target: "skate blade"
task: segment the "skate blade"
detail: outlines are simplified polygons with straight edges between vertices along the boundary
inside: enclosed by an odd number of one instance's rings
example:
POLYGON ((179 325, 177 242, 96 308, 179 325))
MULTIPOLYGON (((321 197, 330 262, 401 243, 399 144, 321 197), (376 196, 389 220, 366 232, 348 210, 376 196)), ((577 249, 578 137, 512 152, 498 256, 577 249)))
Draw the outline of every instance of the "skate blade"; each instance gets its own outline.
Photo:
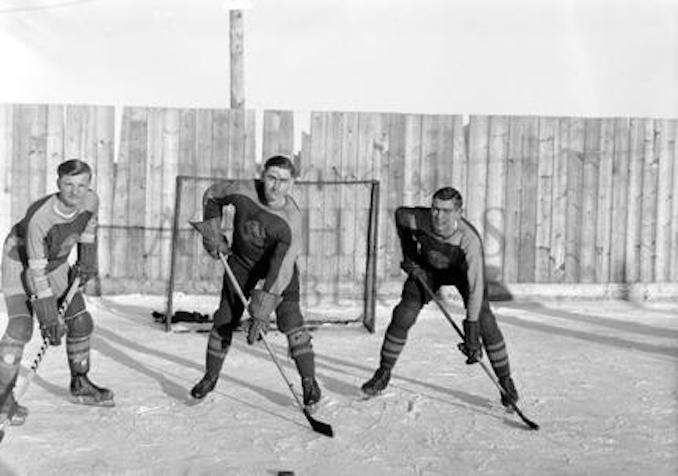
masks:
POLYGON ((114 400, 110 400, 98 401, 90 399, 86 397, 81 397, 71 396, 70 401, 75 404, 90 406, 107 407, 114 407, 115 405, 114 400))

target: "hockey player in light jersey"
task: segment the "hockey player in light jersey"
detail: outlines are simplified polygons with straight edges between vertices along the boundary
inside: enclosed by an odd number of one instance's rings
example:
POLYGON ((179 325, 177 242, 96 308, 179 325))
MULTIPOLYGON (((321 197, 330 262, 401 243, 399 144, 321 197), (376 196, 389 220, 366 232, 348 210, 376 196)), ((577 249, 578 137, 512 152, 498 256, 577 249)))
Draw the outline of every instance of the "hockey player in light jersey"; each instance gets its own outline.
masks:
MULTIPOLYGON (((251 318, 247 339, 248 344, 256 343, 260 331, 267 331, 271 313, 276 312, 277 328, 287 336, 290 353, 301 377, 304 405, 313 405, 320 399, 321 391, 315 378, 315 367, 311 336, 305 328, 299 302, 299 274, 296 262, 301 246, 301 213, 295 201, 288 193, 293 185, 295 170, 293 163, 285 156, 273 156, 266 161, 261 179, 244 182, 219 182, 209 187, 203 195, 203 221, 210 223, 210 231, 203 236, 204 249, 214 258, 219 259, 219 252, 229 256, 228 263, 245 295, 250 298, 248 308, 251 318), (234 207, 232 247, 228 244, 220 229, 222 210, 227 204, 234 207), (263 288, 254 288, 259 280, 263 280, 263 288)), ((191 395, 198 400, 214 389, 231 343, 234 330, 239 324, 245 308, 225 273, 223 280, 220 304, 214 315, 214 324, 208 339, 206 354, 206 371, 203 377, 191 390, 191 395)))
POLYGON ((2 262, 2 287, 8 315, 8 323, 0 342, 0 419, 10 418, 11 424, 22 424, 28 411, 16 402, 13 393, 25 344, 31 339, 34 327, 33 313, 37 318, 43 336, 53 345, 60 345, 62 338, 66 334, 66 351, 71 375, 70 390, 73 402, 109 406, 113 404, 112 391, 94 385, 87 376, 90 369, 90 338, 93 328, 92 317, 86 309, 83 296, 78 290, 65 313, 63 322, 59 319, 57 307, 64 295, 69 283, 77 273, 83 283, 97 274, 97 253, 96 236, 98 200, 96 193, 89 188, 92 176, 91 168, 83 161, 73 159, 61 163, 57 169, 57 193, 47 195, 30 205, 24 218, 13 226, 4 243, 2 262), (78 255, 77 264, 72 269, 66 259, 76 244, 78 255))
POLYGON ((409 275, 404 284, 399 304, 394 308, 392 318, 385 335, 380 354, 380 365, 371 379, 362 385, 362 392, 368 396, 376 395, 385 389, 389 382, 392 370, 406 342, 408 333, 423 306, 431 300, 417 280, 424 280, 435 293, 442 285, 454 285, 460 293, 466 309, 466 317, 463 322, 465 341, 458 346, 467 357, 467 364, 477 363, 482 357, 481 338, 495 374, 508 394, 501 393, 502 404, 510 406, 509 397, 515 403, 518 399, 518 394, 510 374, 509 359, 504 339, 489 305, 484 274, 484 261, 482 243, 478 232, 462 215, 462 197, 455 188, 446 187, 438 190, 433 196, 431 208, 419 207, 412 208, 401 207, 396 210, 395 219, 403 254, 402 269, 409 275))

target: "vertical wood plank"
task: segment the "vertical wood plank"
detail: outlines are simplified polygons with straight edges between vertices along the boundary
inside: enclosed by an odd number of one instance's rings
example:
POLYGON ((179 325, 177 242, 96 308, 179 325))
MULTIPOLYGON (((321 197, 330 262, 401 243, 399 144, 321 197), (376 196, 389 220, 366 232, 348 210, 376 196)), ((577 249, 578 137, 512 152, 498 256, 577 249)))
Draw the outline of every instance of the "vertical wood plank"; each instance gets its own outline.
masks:
POLYGON ((535 282, 535 241, 538 195, 538 156, 539 152, 538 133, 538 117, 525 117, 523 121, 522 158, 521 179, 522 183, 520 201, 520 230, 518 282, 535 282))
POLYGON ((631 119, 630 127, 629 150, 629 191, 628 196, 626 254, 625 258, 626 266, 626 282, 630 283, 637 282, 640 278, 640 266, 642 191, 643 173, 645 122, 639 119, 631 119))
POLYGON ((254 110, 245 110, 245 148, 244 150, 245 156, 242 173, 242 178, 253 178, 259 176, 258 164, 256 154, 257 137, 256 122, 256 114, 254 110))
POLYGON ((129 120, 128 147, 128 162, 129 170, 127 183, 128 187, 127 222, 128 246, 126 255, 127 263, 127 275, 137 279, 143 279, 146 262, 144 235, 144 231, 146 207, 146 169, 148 132, 147 121, 147 109, 142 107, 135 107, 130 110, 129 120))
POLYGON ((264 110, 263 117, 263 125, 262 164, 267 158, 278 154, 292 157, 294 150, 294 115, 293 111, 276 110, 264 110))
POLYGON ((468 155, 466 138, 469 125, 463 122, 463 118, 457 116, 454 127, 454 134, 453 147, 454 151, 452 163, 452 186, 458 190, 463 197, 467 198, 467 192, 466 188, 467 182, 467 177, 468 155))
POLYGON ((469 153, 467 177, 467 191, 464 197, 465 215, 481 236, 484 236, 485 225, 484 221, 487 184, 488 155, 489 139, 489 117, 482 115, 474 115, 470 117, 469 130, 469 153))
POLYGON ((504 277, 505 281, 511 283, 518 282, 520 239, 520 213, 522 182, 522 153, 523 121, 518 117, 511 117, 509 124, 509 140, 506 173, 506 182, 512 186, 506 187, 505 210, 505 232, 504 277))
POLYGON ((627 275, 625 257, 626 253, 628 206, 630 202, 629 179, 629 120, 624 118, 619 118, 614 121, 614 147, 612 171, 612 204, 611 221, 613 225, 611 229, 610 258, 610 281, 619 283, 626 282, 627 275))
POLYGON ((126 258, 128 251, 127 214, 129 197, 127 192, 129 187, 129 139, 131 108, 125 107, 122 114, 121 130, 119 135, 118 156, 115 165, 115 176, 113 210, 113 219, 111 233, 111 276, 115 278, 124 278, 127 272, 126 267, 127 263, 126 258))
MULTIPOLYGON (((163 231, 167 230, 163 236, 161 247, 161 274, 166 277, 170 275, 171 257, 171 233, 174 214, 176 179, 178 173, 179 151, 180 110, 173 108, 163 109, 162 150, 162 215, 163 231)), ((178 257, 178 250, 174 250, 178 257)))
MULTIPOLYGON (((196 161, 195 174, 200 177, 211 177, 213 161, 213 111, 209 109, 196 109, 196 161)), ((207 279, 214 273, 214 260, 204 251, 201 239, 194 233, 192 243, 192 252, 194 256, 192 276, 201 279, 207 279)), ((213 182, 205 180, 198 180, 193 190, 194 194, 195 206, 190 212, 190 220, 201 221, 203 216, 202 199, 205 191, 213 182)))
MULTIPOLYGON (((418 197, 415 204, 419 206, 427 206, 431 203, 432 197, 436 190, 442 186, 439 181, 438 174, 441 159, 440 120, 440 116, 427 114, 421 116, 421 132, 419 140, 421 150, 419 156, 419 173, 420 185, 418 197)), ((408 192, 405 182, 408 173, 404 173, 404 194, 408 192)), ((405 161, 407 164, 407 157, 405 161)))
MULTIPOLYGON (((193 272, 194 268, 193 262, 196 257, 194 243, 195 238, 193 230, 187 225, 189 220, 194 216, 196 207, 202 205, 196 203, 196 193, 195 188, 199 185, 194 181, 187 181, 182 193, 181 213, 179 217, 179 236, 176 274, 185 281, 194 279, 193 272)), ((180 109, 179 146, 179 159, 177 173, 181 175, 196 176, 195 162, 196 118, 196 110, 192 109, 180 109)))
POLYGON ((64 161, 64 106, 60 105, 47 105, 47 128, 46 151, 46 176, 45 176, 47 192, 56 191, 55 176, 56 171, 59 164, 64 161))
POLYGON ((580 257, 580 282, 590 283, 595 281, 595 245, 596 241, 598 182, 600 155, 601 120, 596 118, 588 118, 584 120, 585 126, 585 139, 583 160, 582 191, 582 219, 580 257))
POLYGON ((422 192, 425 187, 422 181, 422 173, 425 167, 427 167, 426 159, 422 158, 422 115, 414 114, 408 114, 405 119, 405 141, 403 181, 404 191, 402 199, 402 205, 408 206, 423 205, 423 201, 422 192))
POLYGON ((549 117, 539 119, 538 130, 538 181, 537 216, 535 236, 535 282, 549 282, 551 263, 550 259, 551 253, 551 224, 553 216, 552 206, 554 185, 554 162, 555 158, 554 145, 554 139, 557 128, 557 118, 549 117))
POLYGON ((505 233, 504 221, 506 201, 506 178, 509 137, 509 118, 505 116, 491 116, 489 127, 488 153, 487 188, 485 220, 484 243, 486 278, 489 282, 500 282, 504 280, 504 255, 505 233))
POLYGON ((115 175, 114 152, 115 122, 115 108, 110 106, 99 106, 96 111, 96 135, 97 139, 96 166, 94 173, 94 181, 93 185, 99 198, 99 212, 98 217, 99 227, 97 237, 98 243, 99 277, 110 277, 111 261, 111 226, 113 222, 113 210, 115 175))
POLYGON ((401 257, 400 243, 396 233, 394 213, 396 208, 401 205, 404 188, 404 176, 403 172, 405 157, 405 134, 406 114, 390 114, 389 133, 389 144, 387 165, 388 185, 386 196, 388 203, 388 216, 387 229, 382 236, 387 242, 387 255, 382 258, 386 263, 386 276, 390 279, 401 277, 400 263, 401 257))
MULTIPOLYGON (((24 118, 29 118, 30 124, 27 123, 29 130, 27 157, 29 164, 29 172, 30 202, 37 200, 46 194, 46 179, 47 175, 46 166, 47 160, 46 156, 47 140, 47 108, 43 105, 31 105, 26 107, 26 114, 24 118)), ((55 171, 52 171, 52 176, 51 185, 55 180, 55 171)), ((56 191, 56 186, 52 185, 49 191, 56 191)))
POLYGON ((155 280, 162 279, 160 268, 161 256, 162 220, 162 193, 163 183, 162 168, 162 135, 164 110, 160 108, 149 108, 147 112, 147 149, 146 174, 147 181, 145 198, 146 212, 144 219, 144 241, 146 258, 146 267, 144 274, 148 280, 155 280))
POLYGON ((462 116, 442 115, 438 117, 438 149, 437 160, 435 166, 435 182, 434 191, 443 186, 453 186, 453 167, 454 145, 455 123, 461 123, 462 116))
POLYGON ((558 118, 554 139, 554 179, 552 205, 552 218, 550 242, 551 243, 550 258, 551 265, 550 270, 550 281, 556 283, 565 282, 565 265, 567 229, 567 190, 568 164, 569 122, 569 118, 558 118))
POLYGON ((567 183, 567 209, 566 224, 567 232, 565 246, 566 253, 565 258, 565 281, 569 283, 578 283, 581 275, 581 253, 582 237, 581 232, 583 224, 582 219, 583 173, 585 138, 585 124, 584 119, 571 117, 570 121, 567 183))
POLYGON ((642 177, 642 192, 640 248, 640 282, 652 282, 654 278, 657 229, 657 190, 658 168, 658 152, 655 148, 655 121, 647 118, 644 122, 642 177))
MULTIPOLYGON (((308 188, 309 222, 308 271, 307 278, 309 291, 307 298, 308 305, 312 306, 317 304, 322 299, 324 290, 322 281, 323 277, 323 264, 325 240, 325 233, 323 216, 324 212, 323 187, 317 186, 308 188)), ((328 113, 318 112, 311 112, 311 121, 309 165, 305 170, 305 178, 312 181, 324 179, 326 174, 325 165, 326 146, 329 122, 328 113)))
MULTIPOLYGON (((14 134, 14 106, 10 104, 0 104, 0 202, 2 205, 0 208, 0 230, 2 230, 3 238, 7 235, 14 224, 13 217, 13 200, 15 175, 13 170, 14 160, 13 144, 14 134)), ((2 279, 1 272, 0 268, 0 279, 2 279)))
POLYGON ((675 119, 671 121, 671 127, 673 131, 673 147, 671 151, 673 158, 672 191, 672 211, 670 239, 670 279, 673 283, 678 281, 678 120, 675 119))
POLYGON ((658 161, 657 204, 656 245, 654 282, 665 282, 670 280, 670 270, 669 266, 670 260, 672 189, 673 170, 675 158, 673 154, 675 138, 671 120, 661 120, 656 122, 655 148, 658 161))
POLYGON ((613 186, 613 166, 615 123, 615 119, 601 119, 599 171, 597 189, 598 189, 595 245, 595 281, 599 283, 607 283, 610 279, 611 242, 613 186))
MULTIPOLYGON (((358 186, 345 185, 339 187, 338 207, 339 225, 339 251, 340 249, 338 276, 340 282, 339 298, 343 300, 351 292, 347 289, 353 283, 360 283, 364 278, 364 271, 355 268, 353 256, 357 248, 361 247, 365 240, 360 238, 366 228, 357 226, 356 218, 359 214, 358 207, 366 195, 358 186)), ((355 180, 357 173, 356 167, 357 163, 359 124, 359 114, 347 111, 344 115, 342 134, 342 143, 341 172, 344 179, 355 180)))

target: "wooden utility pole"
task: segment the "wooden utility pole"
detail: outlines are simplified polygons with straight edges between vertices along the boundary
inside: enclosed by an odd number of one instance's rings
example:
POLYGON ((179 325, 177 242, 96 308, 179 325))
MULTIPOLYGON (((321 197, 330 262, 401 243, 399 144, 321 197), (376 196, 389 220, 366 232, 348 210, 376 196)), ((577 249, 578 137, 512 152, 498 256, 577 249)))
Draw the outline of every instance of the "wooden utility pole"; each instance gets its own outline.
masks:
POLYGON ((244 43, 243 39, 244 35, 243 18, 242 10, 232 10, 229 12, 230 32, 230 109, 244 109, 245 104, 244 85, 244 43))

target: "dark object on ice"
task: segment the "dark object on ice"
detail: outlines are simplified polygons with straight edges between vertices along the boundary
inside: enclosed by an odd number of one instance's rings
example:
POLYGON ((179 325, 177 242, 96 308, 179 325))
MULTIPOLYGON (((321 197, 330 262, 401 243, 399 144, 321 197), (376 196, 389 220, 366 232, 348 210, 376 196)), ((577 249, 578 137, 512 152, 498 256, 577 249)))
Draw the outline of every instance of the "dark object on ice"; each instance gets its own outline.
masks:
MULTIPOLYGON (((174 313, 171 320, 172 323, 181 322, 192 322, 203 323, 212 322, 212 317, 206 314, 203 314, 196 311, 191 312, 178 310, 174 313)), ((152 315, 155 321, 161 323, 166 323, 166 314, 157 311, 153 311, 152 315)))

